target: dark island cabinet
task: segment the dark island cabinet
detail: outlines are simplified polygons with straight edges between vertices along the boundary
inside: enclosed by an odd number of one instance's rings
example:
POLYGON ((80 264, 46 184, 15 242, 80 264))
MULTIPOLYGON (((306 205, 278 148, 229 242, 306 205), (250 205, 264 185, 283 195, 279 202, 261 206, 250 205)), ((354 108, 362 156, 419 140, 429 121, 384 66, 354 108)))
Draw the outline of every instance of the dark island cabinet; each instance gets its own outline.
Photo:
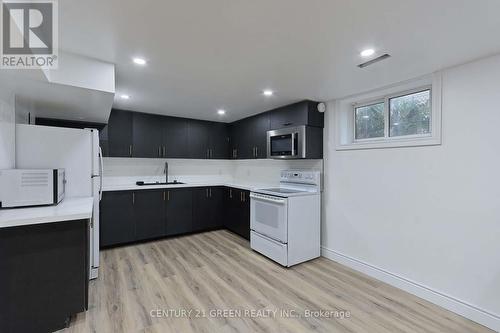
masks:
POLYGON ((135 235, 135 240, 143 240, 161 237, 165 234, 165 208, 166 196, 164 191, 160 190, 142 190, 133 192, 133 204, 135 227, 136 234, 135 235))
POLYGON ((250 239, 250 191, 234 188, 226 188, 225 199, 225 211, 224 226, 229 230, 247 239, 250 239))
POLYGON ((134 200, 134 192, 130 191, 117 191, 115 192, 104 192, 100 204, 100 243, 102 247, 104 247, 131 242, 135 240, 134 200))
POLYGON ((165 235, 170 236, 192 232, 193 228, 192 222, 193 220, 193 196, 191 188, 182 188, 180 189, 169 189, 164 191, 166 200, 165 209, 166 214, 165 225, 165 235))
POLYGON ((88 300, 89 266, 88 258, 89 250, 89 220, 74 220, 4 228, 0 229, 0 332, 5 333, 25 333, 52 332, 65 328, 71 317, 88 309, 88 300))

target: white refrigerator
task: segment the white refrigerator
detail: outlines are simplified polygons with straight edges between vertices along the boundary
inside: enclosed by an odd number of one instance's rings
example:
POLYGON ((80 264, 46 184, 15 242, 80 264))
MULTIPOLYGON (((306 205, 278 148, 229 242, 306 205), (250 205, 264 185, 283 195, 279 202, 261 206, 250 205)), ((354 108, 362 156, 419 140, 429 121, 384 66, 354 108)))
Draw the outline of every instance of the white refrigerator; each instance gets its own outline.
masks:
POLYGON ((102 195, 102 176, 103 172, 102 153, 99 144, 99 132, 94 129, 77 129, 30 125, 24 125, 18 124, 16 128, 16 168, 24 168, 28 169, 39 168, 45 168, 49 169, 64 168, 66 177, 65 197, 93 197, 94 201, 93 217, 91 222, 89 250, 90 279, 97 278, 99 265, 99 205, 102 195))

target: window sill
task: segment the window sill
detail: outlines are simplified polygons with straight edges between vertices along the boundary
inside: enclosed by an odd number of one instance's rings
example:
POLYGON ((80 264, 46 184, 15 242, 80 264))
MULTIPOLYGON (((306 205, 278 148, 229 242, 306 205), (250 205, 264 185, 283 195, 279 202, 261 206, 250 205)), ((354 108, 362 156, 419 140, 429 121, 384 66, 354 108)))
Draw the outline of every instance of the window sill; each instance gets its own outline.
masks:
POLYGON ((415 147, 426 146, 441 145, 441 139, 436 137, 426 136, 427 137, 415 138, 405 138, 378 140, 369 140, 344 144, 337 145, 336 150, 351 150, 374 149, 392 148, 407 147, 415 147))

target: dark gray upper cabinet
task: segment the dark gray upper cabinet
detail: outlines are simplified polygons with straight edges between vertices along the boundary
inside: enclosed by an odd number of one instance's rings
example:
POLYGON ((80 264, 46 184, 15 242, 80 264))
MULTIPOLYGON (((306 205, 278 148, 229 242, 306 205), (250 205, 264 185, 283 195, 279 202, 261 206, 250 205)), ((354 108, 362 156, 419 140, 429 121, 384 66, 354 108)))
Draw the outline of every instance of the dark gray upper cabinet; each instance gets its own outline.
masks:
POLYGON ((267 132, 270 128, 270 118, 269 113, 263 113, 235 122, 230 125, 230 158, 235 159, 243 159, 266 158, 267 154, 267 147, 266 138, 267 132))
POLYGON ((133 113, 133 157, 150 158, 161 158, 163 153, 163 122, 162 124, 163 117, 155 115, 142 113, 133 113))
POLYGON ((133 142, 132 138, 133 134, 133 112, 119 110, 113 109, 110 115, 107 128, 108 144, 108 156, 113 157, 132 157, 132 149, 133 142))
MULTIPOLYGON (((306 125, 310 127, 323 128, 324 124, 324 114, 317 111, 317 102, 309 101, 305 101, 282 107, 228 124, 217 122, 163 116, 117 110, 112 110, 107 128, 107 136, 103 137, 102 144, 105 156, 118 157, 215 159, 251 159, 267 157, 267 130, 306 125)), ((322 134, 307 139, 315 139, 307 143, 314 146, 312 150, 319 150, 320 146, 318 140, 322 140, 322 134)))
POLYGON ((196 120, 190 120, 188 124, 188 153, 190 158, 200 159, 209 158, 208 143, 209 137, 210 123, 206 121, 196 120))
POLYGON ((188 125, 188 150, 190 158, 205 159, 228 159, 229 147, 228 124, 197 120, 189 120, 188 125))
POLYGON ((165 200, 164 191, 160 190, 142 190, 133 192, 134 215, 136 235, 135 240, 143 240, 155 238, 163 236, 165 232, 165 215, 164 217, 165 209, 165 200))
POLYGON ((212 122, 209 127, 209 158, 214 159, 227 159, 229 155, 229 130, 227 124, 223 123, 212 122))
POLYGON ((270 126, 272 130, 276 129, 305 125, 317 127, 324 127, 324 114, 319 112, 317 108, 318 103, 311 101, 304 101, 278 108, 270 111, 270 126))
POLYGON ((253 158, 267 158, 267 133, 270 129, 270 113, 263 113, 249 118, 249 124, 248 128, 252 131, 250 138, 251 153, 253 158))
POLYGON ((192 221, 193 215, 193 204, 192 189, 188 188, 184 188, 180 189, 173 189, 165 190, 165 210, 166 214, 165 227, 165 235, 168 236, 176 235, 191 232, 193 229, 192 221))
POLYGON ((172 117, 162 117, 163 135, 162 157, 167 158, 189 158, 188 150, 185 148, 188 147, 188 120, 184 118, 172 117))
POLYGON ((229 150, 229 156, 231 159, 250 158, 250 154, 248 157, 243 157, 248 150, 243 146, 247 146, 246 141, 245 124, 243 120, 242 120, 231 123, 229 126, 230 143, 229 150))

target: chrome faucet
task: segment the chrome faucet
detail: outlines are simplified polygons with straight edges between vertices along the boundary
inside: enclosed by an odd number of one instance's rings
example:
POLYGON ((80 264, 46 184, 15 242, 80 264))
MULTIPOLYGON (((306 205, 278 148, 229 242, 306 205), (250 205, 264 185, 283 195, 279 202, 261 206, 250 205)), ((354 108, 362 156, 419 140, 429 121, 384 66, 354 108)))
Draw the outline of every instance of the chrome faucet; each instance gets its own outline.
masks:
POLYGON ((166 183, 168 183, 168 162, 165 162, 165 166, 164 171, 165 175, 166 183))

